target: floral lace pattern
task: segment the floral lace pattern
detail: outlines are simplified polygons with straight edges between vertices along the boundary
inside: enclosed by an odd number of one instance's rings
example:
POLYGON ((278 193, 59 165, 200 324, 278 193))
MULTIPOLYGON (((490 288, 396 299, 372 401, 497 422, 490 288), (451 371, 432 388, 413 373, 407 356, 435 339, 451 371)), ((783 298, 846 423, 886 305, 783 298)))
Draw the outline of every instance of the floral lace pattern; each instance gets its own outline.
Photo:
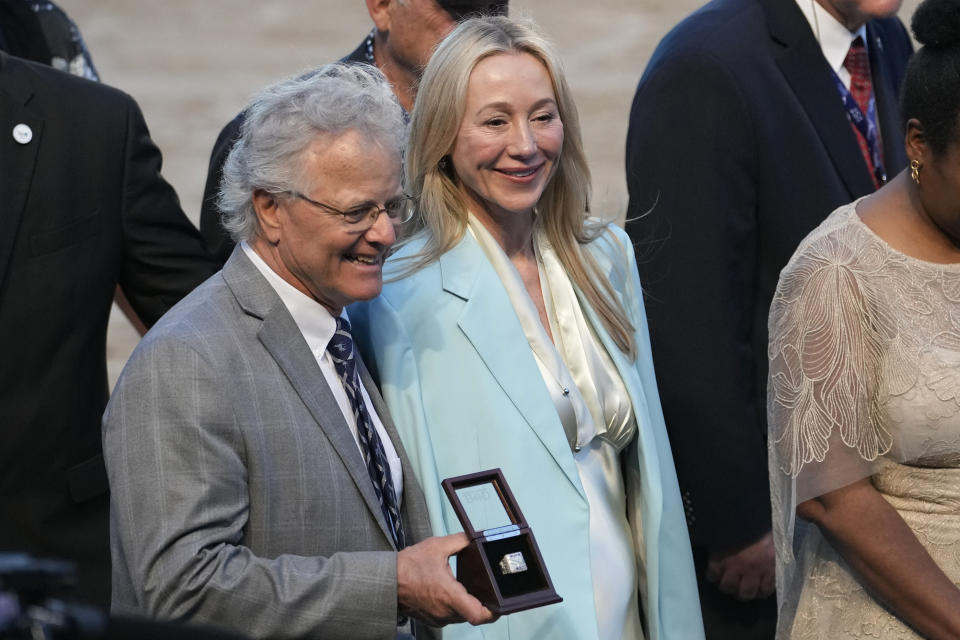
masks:
POLYGON ((800 502, 870 476, 875 487, 894 506, 948 576, 960 585, 960 265, 928 263, 896 252, 861 222, 853 204, 838 209, 805 239, 783 272, 771 307, 770 324, 768 407, 771 492, 777 553, 777 587, 781 616, 778 638, 916 638, 920 637, 866 593, 816 527, 795 521, 795 507, 800 502))

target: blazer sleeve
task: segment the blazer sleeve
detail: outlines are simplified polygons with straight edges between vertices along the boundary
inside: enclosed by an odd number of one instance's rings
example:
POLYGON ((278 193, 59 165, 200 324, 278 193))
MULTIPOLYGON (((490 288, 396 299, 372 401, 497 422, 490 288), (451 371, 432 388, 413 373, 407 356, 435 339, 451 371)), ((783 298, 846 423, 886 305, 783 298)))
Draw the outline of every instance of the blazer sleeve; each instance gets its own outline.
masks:
MULTIPOLYGON (((655 448, 662 499, 657 538, 652 540, 645 532, 645 571, 654 571, 651 559, 656 554, 656 576, 647 576, 647 623, 650 627, 651 636, 663 640, 687 640, 702 639, 704 635, 698 591, 687 526, 670 444, 664 423, 652 358, 647 320, 637 268, 634 249, 623 231, 611 225, 607 236, 612 240, 605 252, 613 265, 619 265, 612 270, 611 279, 633 326, 637 353, 633 366, 638 376, 646 405, 649 428, 646 432, 653 436, 653 441, 637 442, 638 447, 655 448), (650 590, 655 583, 656 591, 650 590)), ((643 494, 646 484, 631 465, 624 465, 625 479, 630 490, 643 494)), ((645 500, 641 499, 641 508, 648 507, 645 500)), ((632 448, 631 455, 641 455, 632 448)))
POLYGON ((173 187, 164 180, 160 172, 162 161, 161 153, 151 139, 139 107, 128 97, 122 212, 123 255, 119 275, 119 283, 132 306, 143 321, 150 326, 173 305, 218 269, 208 254, 196 229, 183 212, 173 187))
POLYGON ((770 529, 770 508, 767 484, 764 405, 754 361, 757 218, 756 213, 754 134, 749 116, 751 105, 728 68, 705 51, 666 51, 654 59, 641 81, 631 110, 626 159, 629 204, 627 229, 637 249, 639 274, 645 288, 653 356, 662 403, 694 544, 736 547, 753 541, 770 529))
MULTIPOLYGON (((115 566, 122 563, 130 577, 138 612, 164 619, 184 619, 229 628, 252 638, 318 637, 352 639, 393 637, 397 632, 396 553, 392 551, 341 552, 325 557, 284 554, 260 558, 241 543, 251 508, 245 448, 228 396, 223 394, 223 372, 192 345, 175 339, 151 340, 150 334, 125 369, 105 415, 103 438, 112 493, 112 551, 115 566)), ((331 528, 342 525, 333 511, 331 528)), ((126 586, 114 584, 114 594, 126 586)), ((296 496, 274 496, 278 500, 296 496)))

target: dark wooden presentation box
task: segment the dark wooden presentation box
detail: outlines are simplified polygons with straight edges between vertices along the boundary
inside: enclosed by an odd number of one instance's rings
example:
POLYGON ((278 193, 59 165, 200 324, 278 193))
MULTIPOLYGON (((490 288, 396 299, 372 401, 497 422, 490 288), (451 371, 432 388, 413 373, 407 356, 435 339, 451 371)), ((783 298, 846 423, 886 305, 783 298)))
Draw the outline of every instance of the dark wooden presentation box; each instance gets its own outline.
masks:
POLYGON ((504 615, 559 602, 563 599, 556 593, 534 537, 500 469, 497 468, 442 480, 442 486, 471 543, 457 554, 457 579, 494 614, 504 615), (503 562, 509 564, 505 557, 520 553, 527 568, 511 572, 502 569, 503 562))

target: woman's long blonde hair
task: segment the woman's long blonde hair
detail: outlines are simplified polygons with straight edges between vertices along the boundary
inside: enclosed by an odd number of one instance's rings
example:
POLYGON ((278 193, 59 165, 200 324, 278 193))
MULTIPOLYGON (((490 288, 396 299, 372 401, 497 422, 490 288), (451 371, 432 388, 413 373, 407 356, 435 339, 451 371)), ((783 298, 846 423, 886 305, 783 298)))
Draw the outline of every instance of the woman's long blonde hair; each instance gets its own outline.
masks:
POLYGON ((419 199, 417 215, 410 233, 425 232, 425 243, 420 251, 406 258, 397 277, 404 277, 432 263, 462 240, 468 222, 468 208, 458 185, 458 178, 449 160, 463 116, 469 79, 476 64, 490 56, 503 53, 528 53, 541 62, 551 78, 560 118, 564 126, 564 140, 557 167, 538 203, 535 224, 543 230, 569 276, 599 315, 605 328, 622 351, 633 358, 636 350, 632 325, 594 259, 580 248, 604 233, 604 225, 589 223, 590 174, 583 149, 577 111, 558 56, 550 42, 540 34, 532 21, 500 17, 482 17, 464 21, 438 46, 423 74, 412 115, 406 162, 408 190, 419 199))

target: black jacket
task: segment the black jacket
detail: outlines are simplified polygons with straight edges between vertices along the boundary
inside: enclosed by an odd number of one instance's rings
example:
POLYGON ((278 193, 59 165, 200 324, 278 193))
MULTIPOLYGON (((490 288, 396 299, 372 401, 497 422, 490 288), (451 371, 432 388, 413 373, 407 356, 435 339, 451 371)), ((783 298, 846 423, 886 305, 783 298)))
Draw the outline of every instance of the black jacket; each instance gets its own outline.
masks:
POLYGON ((110 570, 107 487, 101 451, 100 422, 107 398, 106 333, 115 287, 120 284, 135 311, 148 326, 217 268, 206 252, 198 232, 182 212, 174 190, 160 175, 161 155, 150 139, 138 105, 123 92, 0 52, 0 346, 0 552, 14 550, 75 560, 79 563, 81 597, 108 604, 110 570), (12 133, 15 128, 21 133, 19 142, 12 133))
MULTIPOLYGON (((714 0, 684 20, 660 42, 639 84, 631 112, 626 155, 627 179, 630 197, 627 229, 636 245, 641 281, 644 287, 657 378, 694 545, 719 548, 745 545, 771 529, 766 441, 767 315, 779 273, 802 238, 836 207, 875 190, 825 59, 806 19, 793 0, 714 0)), ((912 46, 900 20, 893 18, 867 23, 871 68, 888 175, 893 176, 906 164, 896 99, 912 46)))

